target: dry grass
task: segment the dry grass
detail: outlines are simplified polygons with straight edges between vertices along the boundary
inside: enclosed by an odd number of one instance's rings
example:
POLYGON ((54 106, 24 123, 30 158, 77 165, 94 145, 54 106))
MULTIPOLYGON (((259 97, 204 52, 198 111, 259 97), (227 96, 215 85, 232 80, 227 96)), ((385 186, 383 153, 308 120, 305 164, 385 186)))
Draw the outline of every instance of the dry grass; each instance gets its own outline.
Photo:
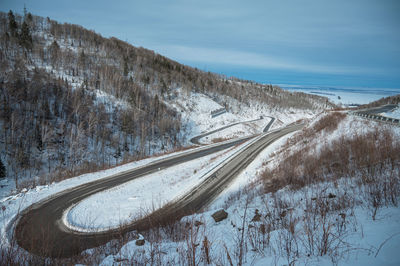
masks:
POLYGON ((230 139, 232 138, 227 138, 220 137, 212 139, 212 143, 217 143, 229 140, 230 139))
POLYGON ((353 137, 343 137, 329 144, 324 144, 319 153, 309 152, 310 148, 301 149, 287 156, 281 164, 276 168, 272 170, 266 170, 262 175, 262 179, 266 180, 273 180, 274 187, 268 185, 267 190, 276 190, 285 186, 289 186, 293 189, 298 189, 311 184, 323 181, 332 180, 348 176, 352 176, 357 172, 363 173, 363 176, 371 176, 386 175, 386 169, 398 170, 400 159, 400 144, 394 137, 392 132, 386 129, 381 130, 376 129, 365 135, 357 135, 353 137))

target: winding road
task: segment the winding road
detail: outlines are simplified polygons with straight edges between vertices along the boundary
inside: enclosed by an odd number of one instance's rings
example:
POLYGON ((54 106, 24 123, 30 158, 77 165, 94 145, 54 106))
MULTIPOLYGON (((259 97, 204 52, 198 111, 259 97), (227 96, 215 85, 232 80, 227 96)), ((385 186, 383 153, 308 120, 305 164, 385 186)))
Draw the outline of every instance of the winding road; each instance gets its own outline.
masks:
POLYGON ((371 108, 361 110, 357 111, 357 113, 364 114, 376 114, 389 112, 394 109, 398 107, 398 105, 396 104, 387 104, 387 105, 371 108))
MULTIPOLYGON (((197 145, 203 145, 200 143, 200 139, 215 133, 234 126, 240 124, 244 124, 258 121, 264 119, 262 118, 258 118, 260 119, 256 119, 242 122, 237 122, 224 126, 208 132, 201 134, 190 139, 190 142, 197 145)), ((271 120, 264 130, 263 132, 266 132, 275 119, 271 117, 271 120)))
POLYGON ((144 230, 182 217, 200 210, 212 201, 241 171, 247 167, 262 150, 277 139, 289 133, 300 129, 304 125, 294 125, 268 133, 263 133, 258 136, 252 136, 220 144, 211 145, 156 161, 147 165, 134 169, 116 174, 116 175, 85 184, 66 190, 33 205, 21 212, 16 223, 14 234, 19 246, 32 253, 40 256, 57 258, 70 257, 79 254, 84 250, 102 245, 113 239, 119 238, 126 233, 135 230, 144 230), (255 137, 253 142, 226 162, 215 172, 210 175, 201 183, 179 200, 166 205, 142 219, 117 229, 94 233, 85 233, 73 231, 65 226, 62 220, 63 212, 86 197, 164 168, 199 158, 206 155, 240 144, 255 137))
POLYGON ((368 119, 374 120, 377 121, 381 121, 386 122, 397 125, 400 125, 400 119, 388 117, 380 114, 383 113, 389 112, 399 107, 398 106, 397 104, 388 104, 382 106, 365 109, 354 111, 348 112, 351 114, 368 119))

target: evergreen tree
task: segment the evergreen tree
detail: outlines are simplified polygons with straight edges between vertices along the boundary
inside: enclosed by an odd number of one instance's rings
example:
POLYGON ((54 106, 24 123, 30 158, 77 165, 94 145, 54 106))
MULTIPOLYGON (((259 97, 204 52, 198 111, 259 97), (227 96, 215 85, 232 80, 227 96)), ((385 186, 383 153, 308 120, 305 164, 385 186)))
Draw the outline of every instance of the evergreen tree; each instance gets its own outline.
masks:
POLYGON ((9 26, 12 38, 13 37, 17 37, 18 35, 18 25, 15 19, 15 17, 12 11, 10 10, 8 14, 9 24, 9 26))
POLYGON ((153 103, 154 113, 154 117, 153 117, 155 120, 158 115, 159 111, 159 104, 160 104, 159 100, 158 95, 155 95, 153 103))
POLYGON ((0 178, 5 178, 6 176, 6 170, 4 165, 1 159, 0 160, 0 178))
POLYGON ((127 77, 129 72, 128 60, 125 56, 124 58, 123 67, 123 74, 126 78, 127 77))
POLYGON ((33 18, 32 14, 29 12, 26 17, 26 19, 28 23, 28 24, 32 26, 33 18))
POLYGON ((167 92, 168 88, 163 78, 162 77, 160 82, 161 84, 161 94, 163 97, 166 92, 167 92))
POLYGON ((60 52, 60 48, 56 40, 54 40, 52 44, 50 46, 50 54, 51 62, 53 66, 57 65, 57 63, 59 56, 60 52))
POLYGON ((41 151, 43 150, 43 144, 40 130, 39 125, 40 124, 36 124, 35 132, 35 136, 37 147, 38 150, 41 151))
POLYGON ((83 70, 85 70, 86 66, 86 57, 85 53, 83 49, 82 48, 79 54, 78 61, 78 66, 83 70))
POLYGON ((29 27, 25 20, 22 24, 21 28, 20 39, 19 37, 20 41, 21 46, 22 46, 28 49, 31 49, 32 47, 33 42, 29 27))

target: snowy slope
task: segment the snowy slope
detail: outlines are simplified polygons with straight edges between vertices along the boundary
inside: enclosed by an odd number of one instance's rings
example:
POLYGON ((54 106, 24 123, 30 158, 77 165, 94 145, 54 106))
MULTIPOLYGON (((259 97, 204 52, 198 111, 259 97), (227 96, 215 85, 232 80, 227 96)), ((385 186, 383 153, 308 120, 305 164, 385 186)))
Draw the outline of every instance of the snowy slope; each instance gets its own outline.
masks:
POLYGON ((285 110, 279 110, 272 108, 268 105, 255 102, 249 105, 241 103, 234 99, 227 96, 224 97, 224 102, 228 107, 227 112, 216 117, 211 117, 211 111, 223 108, 223 105, 218 103, 216 97, 212 98, 204 94, 198 93, 189 93, 185 92, 181 89, 175 89, 175 99, 165 102, 170 106, 174 108, 182 115, 183 127, 188 136, 187 140, 195 136, 235 123, 253 120, 258 120, 253 122, 237 125, 212 134, 201 140, 204 143, 211 143, 215 140, 228 139, 251 135, 261 133, 272 117, 277 118, 271 129, 280 127, 284 125, 289 124, 298 120, 311 118, 315 116, 317 112, 300 110, 289 108, 285 110))
MULTIPOLYGON (((263 194, 257 184, 257 176, 267 167, 275 167, 279 162, 279 157, 277 152, 290 136, 286 136, 262 152, 246 170, 242 172, 233 184, 202 213, 184 217, 180 223, 195 227, 186 240, 172 240, 166 235, 150 244, 146 237, 152 239, 151 232, 145 236, 146 242, 142 247, 137 246, 133 240, 122 247, 118 253, 110 255, 104 259, 102 265, 111 265, 119 261, 142 263, 151 258, 149 252, 156 246, 157 261, 161 264, 180 264, 184 256, 193 255, 193 246, 188 245, 193 241, 198 244, 195 262, 200 263, 205 260, 204 249, 204 238, 208 241, 209 248, 208 255, 214 265, 235 264, 239 262, 239 250, 244 224, 246 229, 244 234, 243 265, 286 265, 294 262, 298 265, 400 265, 400 258, 398 251, 400 244, 400 208, 393 206, 384 208, 379 211, 376 220, 371 219, 371 210, 362 204, 360 192, 352 179, 343 178, 334 183, 327 182, 310 186, 294 191, 284 188, 273 194, 263 194), (306 224, 300 219, 310 199, 325 197, 327 201, 336 201, 327 197, 331 192, 338 198, 350 195, 355 199, 352 206, 334 212, 326 218, 338 227, 329 229, 329 245, 334 252, 321 256, 309 255, 306 245, 307 237, 305 229, 306 224), (286 222, 293 222, 293 229, 297 236, 297 242, 292 242, 290 232, 279 227, 267 234, 260 233, 261 225, 269 222, 269 217, 275 219, 276 215, 286 222), (214 221, 211 214, 223 207, 228 213, 228 218, 218 223, 214 221), (261 223, 254 220, 257 213, 261 214, 261 223), (193 225, 201 222, 200 226, 193 225), (285 246, 288 242, 292 246, 285 246)), ((322 133, 312 141, 316 143, 329 142, 338 139, 345 135, 365 134, 373 129, 378 123, 363 120, 356 117, 347 116, 332 134, 322 133)), ((385 125, 398 137, 400 137, 400 129, 385 125)), ((324 226, 317 224, 315 230, 319 233, 324 226)), ((272 219, 270 225, 275 223, 272 219)))

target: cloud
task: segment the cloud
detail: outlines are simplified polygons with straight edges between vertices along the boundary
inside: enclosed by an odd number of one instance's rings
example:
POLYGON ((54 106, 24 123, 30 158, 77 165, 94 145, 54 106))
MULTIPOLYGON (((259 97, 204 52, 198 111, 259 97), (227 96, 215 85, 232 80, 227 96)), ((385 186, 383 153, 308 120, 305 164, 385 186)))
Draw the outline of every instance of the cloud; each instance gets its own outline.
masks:
POLYGON ((305 72, 337 74, 367 74, 372 73, 377 74, 383 71, 379 69, 367 67, 332 65, 315 64, 308 62, 302 62, 295 59, 257 53, 242 51, 223 49, 212 48, 194 47, 175 45, 155 47, 157 52, 170 57, 178 61, 182 61, 221 65, 229 65, 256 68, 265 69, 272 69, 291 70, 305 72))

